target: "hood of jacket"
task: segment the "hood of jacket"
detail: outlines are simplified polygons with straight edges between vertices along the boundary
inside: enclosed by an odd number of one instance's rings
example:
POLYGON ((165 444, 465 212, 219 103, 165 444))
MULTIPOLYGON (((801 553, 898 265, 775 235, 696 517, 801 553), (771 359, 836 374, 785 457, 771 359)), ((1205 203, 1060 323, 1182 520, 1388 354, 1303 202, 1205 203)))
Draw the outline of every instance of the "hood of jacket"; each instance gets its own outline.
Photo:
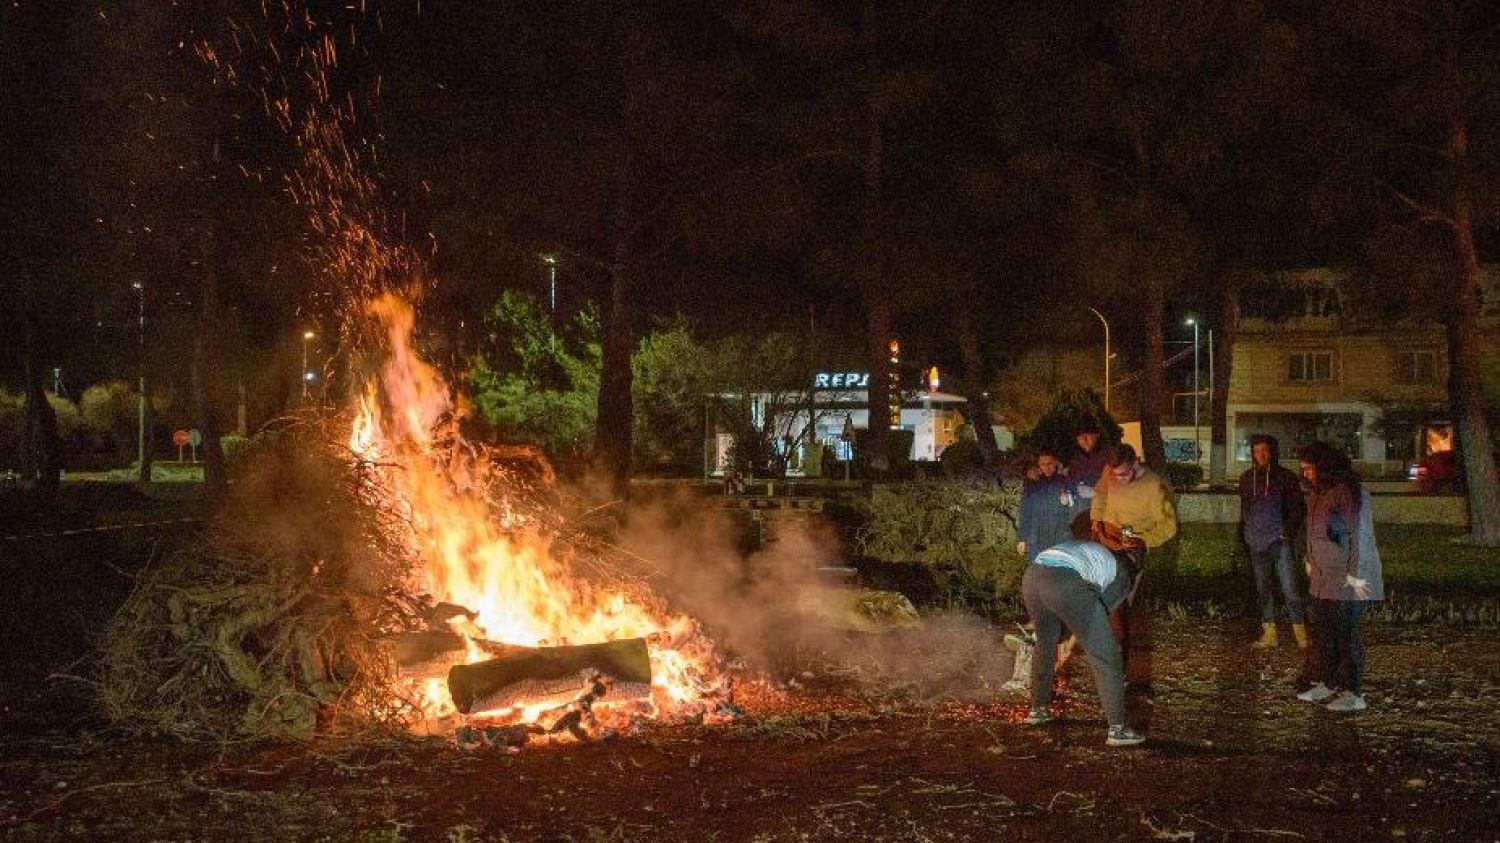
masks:
POLYGON ((1278 465, 1281 457, 1279 441, 1276 437, 1268 434, 1252 434, 1249 438, 1249 443, 1253 451, 1255 444, 1266 444, 1270 451, 1270 465, 1278 465))

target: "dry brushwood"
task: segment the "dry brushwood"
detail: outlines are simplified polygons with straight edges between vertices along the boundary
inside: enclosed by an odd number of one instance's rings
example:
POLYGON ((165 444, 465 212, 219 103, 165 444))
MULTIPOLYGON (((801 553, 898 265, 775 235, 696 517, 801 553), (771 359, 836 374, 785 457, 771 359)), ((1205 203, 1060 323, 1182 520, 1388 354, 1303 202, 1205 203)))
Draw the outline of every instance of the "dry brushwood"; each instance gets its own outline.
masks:
POLYGON ((401 586, 410 581, 410 560, 400 542, 401 520, 370 494, 368 469, 318 437, 311 426, 285 435, 246 472, 230 499, 197 542, 147 570, 105 634, 99 695, 107 717, 128 727, 190 739, 307 738, 320 728, 346 730, 401 723, 416 712, 403 696, 385 636, 424 625, 401 586))

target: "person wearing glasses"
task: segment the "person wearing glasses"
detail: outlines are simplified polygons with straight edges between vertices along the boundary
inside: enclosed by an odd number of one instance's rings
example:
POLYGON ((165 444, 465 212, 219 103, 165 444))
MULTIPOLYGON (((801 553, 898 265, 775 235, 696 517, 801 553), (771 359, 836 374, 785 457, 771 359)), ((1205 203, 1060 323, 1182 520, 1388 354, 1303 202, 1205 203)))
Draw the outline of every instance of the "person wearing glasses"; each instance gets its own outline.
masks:
POLYGON ((1143 656, 1136 651, 1145 649, 1144 631, 1132 616, 1131 607, 1137 597, 1145 559, 1151 549, 1159 548, 1177 535, 1178 526, 1172 490, 1165 480, 1141 462, 1134 448, 1122 443, 1110 450, 1105 469, 1095 489, 1090 509, 1090 517, 1096 525, 1102 522, 1125 537, 1138 539, 1145 549, 1141 554, 1141 573, 1137 573, 1130 594, 1110 616, 1111 624, 1121 645, 1129 684, 1141 690, 1147 690, 1149 682, 1143 656))

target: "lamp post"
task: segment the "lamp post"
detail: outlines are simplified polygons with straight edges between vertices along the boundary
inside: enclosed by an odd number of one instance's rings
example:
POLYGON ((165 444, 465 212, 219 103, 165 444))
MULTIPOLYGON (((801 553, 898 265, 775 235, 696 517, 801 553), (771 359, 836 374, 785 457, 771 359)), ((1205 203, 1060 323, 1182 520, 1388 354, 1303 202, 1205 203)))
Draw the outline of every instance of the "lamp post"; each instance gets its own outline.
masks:
POLYGON ((556 255, 552 254, 546 254, 541 256, 542 261, 548 266, 549 286, 549 312, 555 317, 556 313, 557 281, 557 271, 558 259, 556 255))
POLYGON ((1199 414, 1200 400, 1200 388, 1199 383, 1200 361, 1199 324, 1197 318, 1189 317, 1185 323, 1193 328, 1193 348, 1194 356, 1193 389, 1194 447, 1193 456, 1194 462, 1198 463, 1201 459, 1200 418, 1199 414))
POLYGON ((134 282, 132 286, 138 295, 138 462, 143 475, 146 471, 146 398, 145 357, 145 317, 144 286, 142 282, 134 282))
POLYGON ((312 373, 309 368, 309 349, 310 343, 315 337, 315 332, 308 330, 302 334, 303 348, 301 373, 302 387, 302 399, 305 403, 310 397, 309 385, 312 379, 312 373))
POLYGON ((1095 315, 1103 325, 1105 342, 1104 355, 1104 388, 1103 392, 1104 408, 1107 414, 1110 410, 1110 371, 1112 354, 1111 349, 1111 332, 1109 322, 1100 311, 1092 307, 1087 309, 1095 315))

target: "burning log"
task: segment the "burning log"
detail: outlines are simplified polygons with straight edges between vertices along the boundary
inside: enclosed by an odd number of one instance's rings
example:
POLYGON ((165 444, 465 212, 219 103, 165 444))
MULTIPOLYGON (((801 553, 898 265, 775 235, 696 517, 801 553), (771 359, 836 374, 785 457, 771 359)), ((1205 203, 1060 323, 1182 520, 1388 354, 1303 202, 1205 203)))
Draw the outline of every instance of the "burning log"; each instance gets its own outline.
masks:
POLYGON ((401 632, 390 638, 391 655, 399 667, 409 668, 427 663, 447 654, 465 651, 464 637, 452 632, 437 630, 401 632))
POLYGON ((478 663, 452 666, 448 676, 448 688, 457 710, 462 713, 514 707, 518 705, 563 704, 572 701, 590 685, 588 677, 597 676, 605 682, 610 699, 631 699, 649 695, 651 678, 649 653, 645 639, 633 638, 596 644, 537 648, 510 648, 497 658, 478 663))

